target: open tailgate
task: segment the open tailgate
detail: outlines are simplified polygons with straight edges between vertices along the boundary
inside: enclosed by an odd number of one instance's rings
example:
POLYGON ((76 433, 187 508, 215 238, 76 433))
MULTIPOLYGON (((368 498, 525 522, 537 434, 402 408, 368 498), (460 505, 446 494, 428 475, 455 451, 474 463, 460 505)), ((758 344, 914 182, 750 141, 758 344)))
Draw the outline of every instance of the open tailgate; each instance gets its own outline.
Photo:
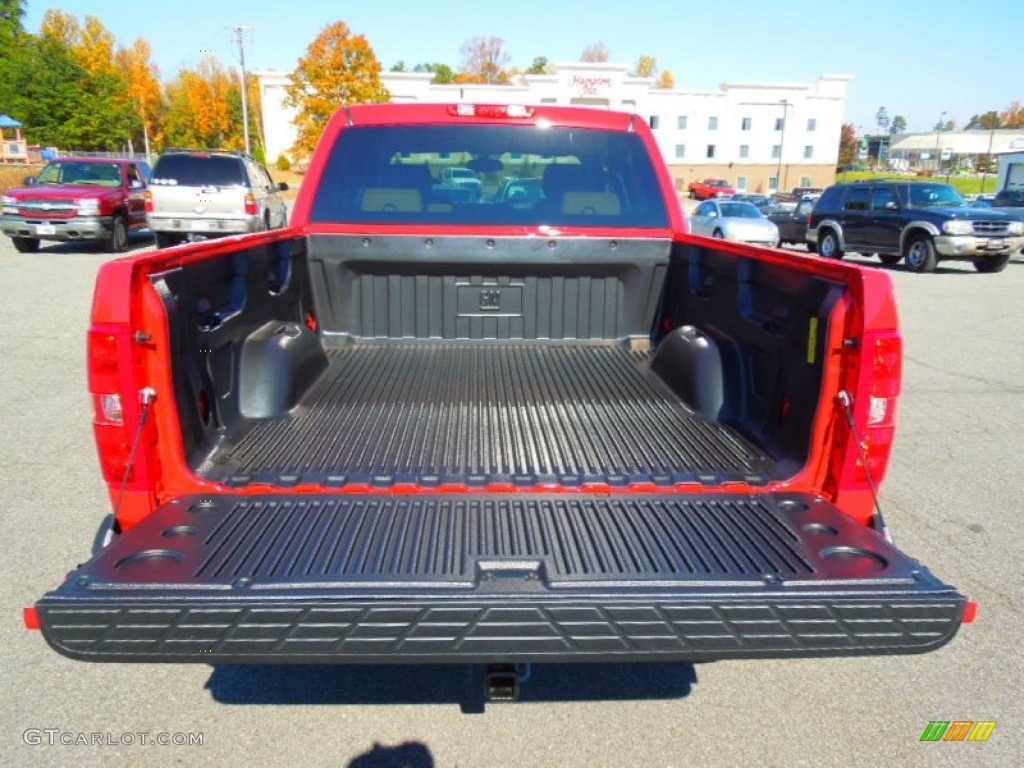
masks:
POLYGON ((74 658, 98 661, 319 663, 667 660, 913 653, 934 650, 952 639, 964 617, 967 599, 871 530, 852 521, 825 500, 800 495, 620 494, 583 494, 363 494, 218 495, 175 499, 121 536, 35 606, 45 638, 57 651, 74 658))

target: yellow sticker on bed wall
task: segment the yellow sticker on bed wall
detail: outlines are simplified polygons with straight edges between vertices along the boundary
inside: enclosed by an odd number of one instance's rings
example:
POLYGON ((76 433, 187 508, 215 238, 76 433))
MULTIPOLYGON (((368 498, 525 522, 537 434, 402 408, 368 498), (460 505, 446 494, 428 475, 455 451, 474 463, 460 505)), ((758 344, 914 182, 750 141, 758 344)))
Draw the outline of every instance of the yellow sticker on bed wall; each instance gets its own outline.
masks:
POLYGON ((815 364, 816 360, 816 352, 818 336, 818 330, 819 320, 815 317, 811 317, 810 323, 807 353, 807 362, 811 365, 815 364))

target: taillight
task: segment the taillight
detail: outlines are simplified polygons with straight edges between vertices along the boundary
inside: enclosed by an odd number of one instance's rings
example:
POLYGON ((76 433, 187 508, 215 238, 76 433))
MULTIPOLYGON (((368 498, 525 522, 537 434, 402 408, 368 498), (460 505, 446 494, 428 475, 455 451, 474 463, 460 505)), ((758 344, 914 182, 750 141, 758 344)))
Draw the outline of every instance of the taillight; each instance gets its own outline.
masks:
POLYGON ((245 213, 248 215, 258 215, 258 208, 256 200, 252 193, 247 193, 245 197, 245 213))
POLYGON ((88 336, 88 382, 94 405, 94 428, 100 462, 105 479, 109 482, 116 483, 123 480, 129 457, 131 437, 127 428, 121 393, 122 389, 120 356, 123 335, 99 329, 91 329, 88 336))
POLYGON ((152 196, 152 191, 146 191, 144 195, 144 208, 146 212, 153 212, 154 208, 152 196))
POLYGON ((855 450, 848 457, 843 486, 865 487, 870 483, 878 484, 884 479, 894 440, 896 407, 901 388, 902 370, 902 340, 897 332, 874 332, 865 334, 861 347, 861 363, 867 370, 862 372, 858 389, 853 401, 853 418, 857 435, 848 437, 855 450))

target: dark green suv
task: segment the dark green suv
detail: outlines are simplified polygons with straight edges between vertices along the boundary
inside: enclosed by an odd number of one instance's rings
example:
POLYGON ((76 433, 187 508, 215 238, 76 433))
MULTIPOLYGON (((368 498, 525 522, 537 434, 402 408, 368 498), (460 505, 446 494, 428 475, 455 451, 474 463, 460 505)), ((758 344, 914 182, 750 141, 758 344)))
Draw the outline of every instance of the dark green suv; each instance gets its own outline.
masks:
POLYGON ((971 208, 954 188, 947 184, 901 180, 874 180, 835 185, 826 189, 815 205, 806 225, 808 248, 828 258, 841 258, 846 251, 878 256, 884 264, 897 264, 902 258, 910 268, 922 272, 932 272, 941 259, 971 260, 978 272, 1000 272, 1024 242, 1024 223, 998 210, 971 208))

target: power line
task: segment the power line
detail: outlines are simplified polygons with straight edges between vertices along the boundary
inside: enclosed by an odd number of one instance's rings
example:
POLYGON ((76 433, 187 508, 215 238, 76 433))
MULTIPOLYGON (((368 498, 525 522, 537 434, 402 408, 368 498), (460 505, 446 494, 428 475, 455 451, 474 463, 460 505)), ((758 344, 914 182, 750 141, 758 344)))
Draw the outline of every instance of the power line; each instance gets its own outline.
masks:
POLYGON ((238 24, 230 27, 235 33, 237 43, 239 51, 241 70, 241 85, 243 120, 243 125, 245 149, 246 154, 251 154, 247 97, 247 80, 245 64, 245 32, 251 32, 255 28, 251 26, 238 24))

